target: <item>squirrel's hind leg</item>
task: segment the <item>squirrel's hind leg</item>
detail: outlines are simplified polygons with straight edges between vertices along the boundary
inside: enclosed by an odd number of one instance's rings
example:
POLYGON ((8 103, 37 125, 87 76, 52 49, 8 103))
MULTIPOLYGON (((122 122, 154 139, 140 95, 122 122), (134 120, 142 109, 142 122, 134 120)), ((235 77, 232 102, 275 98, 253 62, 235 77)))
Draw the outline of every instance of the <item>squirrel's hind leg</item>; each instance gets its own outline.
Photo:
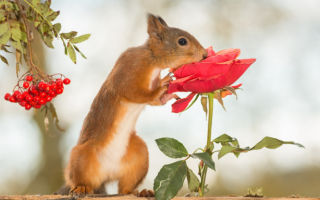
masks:
POLYGON ((66 185, 70 187, 69 193, 73 195, 80 195, 93 194, 95 190, 99 189, 99 188, 103 182, 100 177, 103 177, 99 173, 100 164, 97 159, 95 150, 87 143, 83 143, 85 144, 78 145, 73 148, 71 153, 70 160, 66 169, 65 173, 66 185))
POLYGON ((119 183, 119 194, 126 194, 133 193, 135 189, 142 181, 146 175, 148 170, 148 152, 147 147, 143 140, 138 136, 134 132, 130 138, 126 153, 122 159, 121 164, 119 183))

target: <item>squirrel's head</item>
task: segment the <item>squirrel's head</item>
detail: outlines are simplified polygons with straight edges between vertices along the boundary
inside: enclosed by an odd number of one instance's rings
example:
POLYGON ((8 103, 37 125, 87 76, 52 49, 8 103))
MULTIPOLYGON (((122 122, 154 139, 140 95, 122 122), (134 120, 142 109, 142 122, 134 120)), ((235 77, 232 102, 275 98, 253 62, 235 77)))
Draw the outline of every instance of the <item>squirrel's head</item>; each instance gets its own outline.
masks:
POLYGON ((165 68, 170 67, 175 69, 183 65, 188 63, 197 62, 207 57, 207 52, 197 40, 192 35, 187 32, 177 28, 169 27, 166 23, 161 17, 148 14, 148 35, 149 33, 148 45, 152 52, 153 56, 157 59, 162 62, 161 67, 165 68))

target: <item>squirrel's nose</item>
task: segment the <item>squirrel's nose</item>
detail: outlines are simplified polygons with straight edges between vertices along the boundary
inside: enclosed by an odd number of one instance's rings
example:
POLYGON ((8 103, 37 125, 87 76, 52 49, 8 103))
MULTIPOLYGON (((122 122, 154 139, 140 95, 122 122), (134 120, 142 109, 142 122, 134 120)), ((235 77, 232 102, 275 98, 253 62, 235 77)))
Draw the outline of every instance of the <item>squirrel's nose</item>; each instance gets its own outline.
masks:
POLYGON ((204 54, 203 52, 203 59, 207 58, 207 54, 208 55, 206 50, 204 54))

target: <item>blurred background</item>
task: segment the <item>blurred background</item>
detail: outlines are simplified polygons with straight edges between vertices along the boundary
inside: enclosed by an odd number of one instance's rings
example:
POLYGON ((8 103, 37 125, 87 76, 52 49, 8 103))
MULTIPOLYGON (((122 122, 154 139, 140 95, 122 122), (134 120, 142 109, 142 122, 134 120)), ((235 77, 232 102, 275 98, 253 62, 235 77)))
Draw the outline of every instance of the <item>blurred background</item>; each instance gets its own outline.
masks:
MULTIPOLYGON (((43 123, 43 113, 25 110, 15 104, 8 103, 2 98, 6 92, 10 92, 17 81, 15 74, 14 58, 9 56, 10 67, 0 65, 0 194, 45 194, 55 192, 63 183, 63 170, 68 159, 71 148, 75 145, 84 119, 94 97, 120 54, 129 47, 143 44, 147 38, 146 28, 146 13, 150 12, 162 16, 169 25, 186 30, 195 36, 205 48, 212 45, 215 50, 230 48, 239 48, 243 51, 239 58, 256 58, 257 60, 238 82, 243 83, 243 90, 238 91, 238 101, 232 96, 225 99, 226 112, 216 102, 214 112, 213 133, 215 137, 225 133, 238 138, 243 147, 253 145, 265 136, 270 136, 289 141, 295 141, 305 145, 305 149, 289 145, 273 150, 262 150, 243 154, 237 159, 231 154, 216 162, 217 172, 210 171, 207 180, 210 190, 209 195, 245 195, 248 188, 262 188, 266 196, 287 196, 294 195, 320 197, 320 96, 318 92, 320 69, 320 1, 266 0, 202 0, 198 1, 184 0, 159 0, 155 1, 141 0, 96 0, 92 1, 78 0, 52 1, 52 9, 61 11, 57 21, 62 23, 64 32, 76 29, 80 34, 91 33, 91 38, 79 46, 87 56, 87 60, 80 58, 75 66, 64 54, 61 40, 54 43, 55 49, 48 49, 35 41, 35 48, 37 60, 48 73, 63 73, 72 80, 71 85, 66 87, 65 92, 54 101, 59 117, 61 125, 66 131, 61 133, 53 126, 49 126, 49 131, 45 131, 43 123)), ((147 143, 150 156, 150 169, 146 178, 140 188, 152 188, 153 180, 163 164, 173 162, 159 151, 154 140, 160 137, 173 137, 183 142, 189 151, 206 144, 206 120, 199 102, 187 112, 180 114, 171 113, 171 101, 167 105, 160 107, 146 107, 137 122, 137 132, 147 143)), ((197 169, 197 162, 188 161, 192 169, 197 169)), ((115 192, 115 186, 108 189, 115 192)), ((180 194, 186 194, 186 188, 180 194)))

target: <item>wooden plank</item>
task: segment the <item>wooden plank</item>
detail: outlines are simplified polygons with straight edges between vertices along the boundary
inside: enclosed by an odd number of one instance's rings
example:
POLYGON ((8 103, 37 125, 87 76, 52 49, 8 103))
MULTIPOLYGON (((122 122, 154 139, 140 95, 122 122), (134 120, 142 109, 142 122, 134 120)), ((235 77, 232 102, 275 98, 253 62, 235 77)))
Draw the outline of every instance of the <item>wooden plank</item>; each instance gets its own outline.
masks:
MULTIPOLYGON (((98 195, 88 196, 80 198, 70 196, 60 195, 9 195, 7 196, 0 196, 0 200, 155 200, 154 198, 148 197, 137 197, 133 195, 124 195, 126 196, 118 195, 113 195, 109 196, 103 195, 98 195)), ((245 197, 201 197, 203 198, 197 197, 177 197, 172 200, 320 200, 320 198, 290 198, 288 197, 273 198, 245 197)))

